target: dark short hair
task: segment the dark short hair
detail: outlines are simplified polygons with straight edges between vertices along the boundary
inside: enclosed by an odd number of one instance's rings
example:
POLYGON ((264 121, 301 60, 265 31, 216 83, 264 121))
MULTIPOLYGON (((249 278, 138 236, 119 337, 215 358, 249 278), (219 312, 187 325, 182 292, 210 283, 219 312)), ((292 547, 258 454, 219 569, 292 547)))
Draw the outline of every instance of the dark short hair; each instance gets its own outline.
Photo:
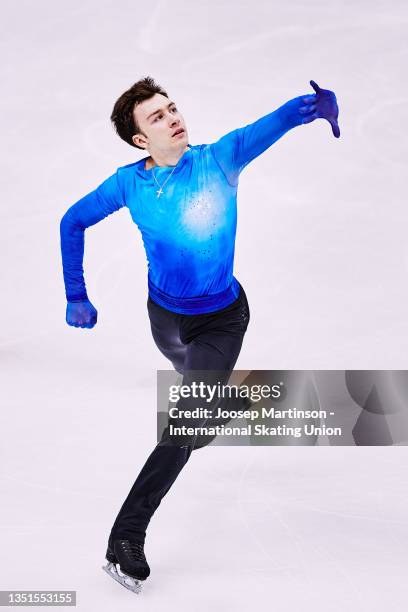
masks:
POLYGON ((118 135, 126 142, 132 146, 144 150, 143 147, 139 147, 132 142, 132 137, 141 131, 134 118, 133 112, 135 105, 139 104, 145 100, 152 98, 156 93, 161 94, 168 98, 166 91, 161 88, 151 77, 148 76, 139 80, 120 96, 116 101, 110 118, 118 135))

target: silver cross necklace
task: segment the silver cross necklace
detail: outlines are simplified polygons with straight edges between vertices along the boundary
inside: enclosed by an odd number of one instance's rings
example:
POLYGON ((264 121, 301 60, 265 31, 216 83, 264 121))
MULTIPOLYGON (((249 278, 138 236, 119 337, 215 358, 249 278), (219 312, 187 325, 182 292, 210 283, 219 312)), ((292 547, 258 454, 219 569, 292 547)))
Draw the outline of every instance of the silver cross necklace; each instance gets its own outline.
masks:
POLYGON ((177 166, 175 166, 172 171, 163 183, 160 186, 159 182, 158 182, 154 172, 154 170, 152 167, 152 171, 153 177, 156 183, 159 188, 160 189, 156 191, 157 195, 157 198, 159 198, 163 192, 163 189, 165 185, 172 175, 175 170, 177 166))

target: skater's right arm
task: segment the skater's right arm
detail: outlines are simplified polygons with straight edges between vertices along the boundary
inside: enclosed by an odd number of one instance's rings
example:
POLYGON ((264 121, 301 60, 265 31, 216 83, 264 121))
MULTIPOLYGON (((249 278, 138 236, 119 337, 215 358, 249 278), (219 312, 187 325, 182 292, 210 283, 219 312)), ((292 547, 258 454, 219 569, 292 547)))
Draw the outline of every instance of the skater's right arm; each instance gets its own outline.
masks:
POLYGON ((66 318, 68 325, 85 328, 91 328, 97 323, 97 311, 88 299, 84 278, 83 267, 84 245, 84 235, 85 229, 97 223, 112 213, 125 206, 125 199, 123 189, 119 182, 118 172, 107 179, 96 189, 71 206, 62 217, 60 224, 60 240, 64 282, 67 301, 66 318))

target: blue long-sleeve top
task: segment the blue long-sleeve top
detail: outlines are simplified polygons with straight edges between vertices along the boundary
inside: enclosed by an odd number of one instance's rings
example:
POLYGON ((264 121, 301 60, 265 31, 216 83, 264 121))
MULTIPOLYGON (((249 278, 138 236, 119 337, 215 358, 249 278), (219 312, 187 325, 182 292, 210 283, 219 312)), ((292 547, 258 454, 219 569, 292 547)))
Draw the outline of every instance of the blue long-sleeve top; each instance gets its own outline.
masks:
POLYGON ((60 226, 63 269, 67 301, 71 302, 88 300, 83 272, 84 230, 123 207, 127 207, 133 220, 141 232, 148 263, 148 291, 152 300, 171 311, 183 314, 196 314, 216 311, 230 305, 238 296, 239 284, 233 273, 234 254, 237 218, 237 191, 239 175, 245 166, 269 147, 290 129, 303 122, 299 109, 303 96, 299 96, 251 124, 230 132, 212 144, 190 145, 175 166, 163 167, 153 166, 157 182, 162 185, 172 172, 163 189, 163 193, 157 198, 158 187, 151 170, 145 170, 146 158, 121 167, 93 191, 71 206, 63 216, 60 226))

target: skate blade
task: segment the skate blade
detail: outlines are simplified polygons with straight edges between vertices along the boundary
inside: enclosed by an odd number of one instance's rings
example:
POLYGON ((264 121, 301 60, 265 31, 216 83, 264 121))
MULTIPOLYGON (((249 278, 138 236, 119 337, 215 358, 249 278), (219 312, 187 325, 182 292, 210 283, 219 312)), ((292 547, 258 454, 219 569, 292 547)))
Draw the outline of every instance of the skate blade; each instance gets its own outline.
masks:
POLYGON ((140 594, 142 587, 142 582, 139 580, 130 576, 119 571, 114 563, 108 562, 106 566, 102 566, 102 569, 112 578, 118 582, 123 586, 129 590, 135 593, 140 594))

